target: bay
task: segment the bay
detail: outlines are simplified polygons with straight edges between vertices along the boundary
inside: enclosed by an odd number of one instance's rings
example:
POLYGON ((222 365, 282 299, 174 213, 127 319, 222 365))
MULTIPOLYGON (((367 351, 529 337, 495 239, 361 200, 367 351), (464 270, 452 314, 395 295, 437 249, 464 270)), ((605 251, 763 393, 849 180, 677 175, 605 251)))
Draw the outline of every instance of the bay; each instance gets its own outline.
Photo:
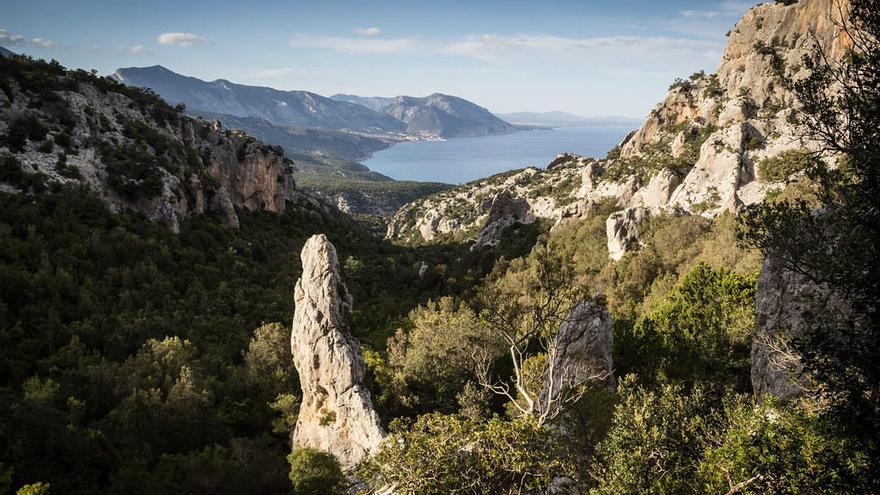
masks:
POLYGON ((400 143, 376 153, 363 163, 372 170, 398 180, 426 181, 459 184, 514 169, 532 166, 543 168, 561 152, 570 152, 584 156, 603 157, 633 129, 622 127, 572 127, 564 128, 522 131, 505 135, 459 138, 452 138, 445 141, 421 141, 400 143))

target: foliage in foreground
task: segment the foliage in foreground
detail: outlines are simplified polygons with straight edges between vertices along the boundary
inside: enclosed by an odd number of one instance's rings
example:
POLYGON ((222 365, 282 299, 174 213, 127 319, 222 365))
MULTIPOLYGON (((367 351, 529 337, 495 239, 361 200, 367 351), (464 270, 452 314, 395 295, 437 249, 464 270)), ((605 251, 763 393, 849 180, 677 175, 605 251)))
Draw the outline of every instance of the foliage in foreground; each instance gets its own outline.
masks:
POLYGON ((557 474, 566 471, 559 449, 550 430, 538 426, 528 419, 507 420, 497 417, 484 422, 478 422, 456 415, 428 414, 420 417, 414 422, 398 421, 392 425, 392 432, 380 451, 367 462, 361 472, 367 480, 373 480, 379 486, 386 484, 393 485, 397 493, 432 495, 463 494, 516 494, 546 488, 557 474))

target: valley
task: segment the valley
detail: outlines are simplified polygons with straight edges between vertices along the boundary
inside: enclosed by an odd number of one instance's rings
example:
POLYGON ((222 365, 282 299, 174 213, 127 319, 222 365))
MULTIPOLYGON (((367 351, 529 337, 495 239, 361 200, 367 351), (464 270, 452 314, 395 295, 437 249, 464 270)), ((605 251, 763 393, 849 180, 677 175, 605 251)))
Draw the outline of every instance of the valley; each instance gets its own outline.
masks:
MULTIPOLYGON (((668 4, 529 6, 467 6, 448 18, 445 4, 387 10, 386 6, 268 5, 246 13, 176 6, 173 14, 199 28, 221 18, 223 37, 214 32, 164 32, 151 44, 127 50, 80 50, 109 64, 126 57, 147 62, 105 75, 14 52, 33 50, 79 53, 75 46, 0 29, 0 73, 0 495, 107 494, 463 495, 770 494, 880 494, 880 291, 878 287, 880 164, 880 3, 876 0, 789 0, 746 6, 679 1, 668 4), (627 60, 641 50, 671 66, 692 55, 693 72, 663 83, 659 100, 637 123, 625 117, 584 118, 569 112, 496 113, 460 97, 424 90, 425 97, 365 95, 402 93, 401 66, 411 88, 471 89, 507 108, 541 108, 536 102, 589 101, 605 115, 626 115, 629 101, 602 108, 604 96, 643 87, 659 76, 648 59, 627 60), (251 37, 265 50, 243 47, 270 79, 333 91, 286 90, 185 76, 165 68, 191 66, 196 74, 226 64, 251 37), (351 82, 366 67, 374 79, 351 82), (567 92, 566 79, 578 80, 577 94, 567 92), (589 26, 614 33, 585 36, 589 26)), ((103 13, 127 27, 156 20, 120 5, 103 13)))

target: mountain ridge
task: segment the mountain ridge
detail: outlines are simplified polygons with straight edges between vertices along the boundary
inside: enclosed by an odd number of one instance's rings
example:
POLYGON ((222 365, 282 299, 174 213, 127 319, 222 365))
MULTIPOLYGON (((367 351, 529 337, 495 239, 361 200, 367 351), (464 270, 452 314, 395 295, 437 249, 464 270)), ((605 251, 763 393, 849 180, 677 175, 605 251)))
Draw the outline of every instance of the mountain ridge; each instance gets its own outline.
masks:
POLYGON ((237 84, 224 79, 218 79, 210 82, 176 73, 160 65, 147 67, 131 67, 117 69, 111 77, 122 83, 139 87, 149 87, 171 104, 182 102, 192 109, 241 117, 260 117, 274 124, 334 129, 349 129, 363 131, 401 132, 405 127, 394 119, 356 104, 338 101, 307 91, 283 91, 268 87, 237 84))

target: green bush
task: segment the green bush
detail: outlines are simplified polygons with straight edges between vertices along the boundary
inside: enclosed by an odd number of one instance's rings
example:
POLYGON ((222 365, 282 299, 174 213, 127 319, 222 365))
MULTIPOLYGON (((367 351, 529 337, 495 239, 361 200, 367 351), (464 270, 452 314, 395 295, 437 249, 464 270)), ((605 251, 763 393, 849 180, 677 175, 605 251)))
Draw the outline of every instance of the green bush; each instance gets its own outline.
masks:
POLYGON ((46 190, 45 179, 45 175, 40 173, 29 173, 24 171, 20 162, 15 156, 8 154, 4 154, 0 160, 0 182, 4 182, 12 185, 24 191, 40 192, 46 190))
POLYGON ((287 458, 291 468, 289 476, 293 486, 295 495, 337 495, 345 490, 346 479, 336 459, 332 454, 308 447, 296 447, 287 458))
POLYGON ((804 172, 818 165, 821 161, 813 153, 802 150, 787 150, 773 157, 765 159, 759 162, 757 166, 758 176, 762 181, 771 182, 785 181, 797 173, 804 172))
POLYGON ((820 420, 812 408, 803 409, 796 404, 787 406, 770 396, 760 400, 746 396, 735 396, 725 400, 724 415, 719 434, 709 436, 711 440, 699 465, 699 473, 705 484, 705 491, 709 493, 725 493, 737 486, 741 487, 739 493, 748 494, 852 493, 852 486, 846 482, 864 475, 867 464, 865 456, 851 442, 836 436, 820 420))
POLYGON ((29 112, 18 116, 10 123, 6 138, 6 143, 10 150, 16 152, 23 152, 28 140, 37 141, 43 140, 48 133, 48 129, 40 120, 37 116, 29 112))
POLYGON ((539 427, 527 419, 506 420, 496 417, 484 423, 477 422, 458 416, 430 414, 418 418, 414 423, 398 421, 391 424, 391 434, 382 444, 379 450, 359 471, 374 488, 392 484, 400 494, 438 495, 457 494, 494 495, 508 493, 531 493, 546 488, 555 476, 563 475, 574 469, 563 461, 564 457, 550 430, 539 427))
POLYGON ((706 433, 716 429, 713 404, 718 399, 699 386, 687 394, 681 386, 665 384, 655 391, 635 385, 635 377, 629 375, 619 384, 620 403, 616 406, 611 428, 606 438, 597 446, 596 457, 592 464, 592 477, 596 487, 589 493, 597 495, 640 494, 693 494, 702 493, 697 475, 699 461, 706 444, 706 433))
POLYGON ((429 301, 427 305, 413 310, 408 317, 413 328, 407 332, 400 330, 388 341, 388 364, 396 371, 395 375, 411 390, 418 410, 426 412, 438 409, 447 412, 453 412, 456 405, 456 396, 468 381, 475 378, 475 362, 472 357, 475 348, 483 349, 490 355, 497 357, 505 347, 499 340, 498 336, 491 332, 470 308, 449 298, 444 298, 437 302, 429 301))
POLYGON ((22 487, 16 492, 16 495, 50 495, 50 485, 46 483, 38 482, 33 484, 29 484, 22 487))

